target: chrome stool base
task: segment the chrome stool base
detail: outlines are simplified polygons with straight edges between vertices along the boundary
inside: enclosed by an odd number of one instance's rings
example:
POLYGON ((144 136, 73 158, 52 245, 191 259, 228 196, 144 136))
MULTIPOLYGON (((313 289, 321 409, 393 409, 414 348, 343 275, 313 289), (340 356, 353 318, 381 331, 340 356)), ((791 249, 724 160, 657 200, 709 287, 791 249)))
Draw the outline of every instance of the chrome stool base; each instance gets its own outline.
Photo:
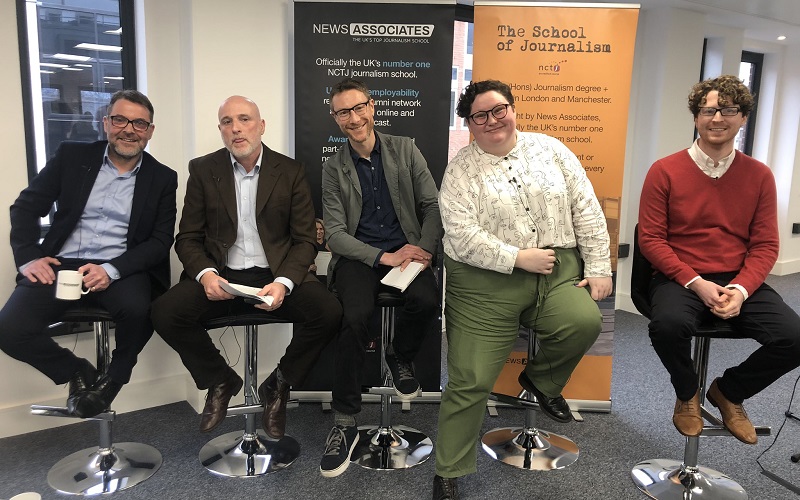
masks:
POLYGON ((485 433, 481 439, 483 449, 491 458, 506 464, 525 470, 548 470, 561 469, 574 463, 579 458, 579 450, 576 444, 566 437, 535 428, 506 427, 491 430, 485 433))
POLYGON ((351 456, 351 462, 359 465, 365 468, 377 470, 393 470, 410 468, 425 462, 431 455, 433 448, 432 440, 420 431, 412 428, 400 425, 388 427, 380 427, 372 425, 358 427, 359 433, 359 440, 356 445, 351 456))
POLYGON ((682 462, 668 459, 655 459, 640 462, 632 470, 631 474, 634 482, 640 490, 651 498, 659 500, 745 500, 749 497, 742 487, 725 474, 706 467, 686 467, 682 462))
POLYGON ((111 448, 92 447, 74 453, 62 459, 51 468, 47 476, 49 486, 61 493, 88 496, 114 493, 136 485, 151 477, 162 465, 162 457, 159 451, 148 445, 131 442, 115 443, 111 448))
POLYGON ((254 477, 278 471, 287 467, 300 455, 300 445, 295 439, 287 435, 277 441, 268 439, 265 433, 260 430, 253 434, 248 434, 241 431, 236 431, 224 434, 210 441, 200 449, 199 457, 201 464, 212 473, 229 477, 254 477))

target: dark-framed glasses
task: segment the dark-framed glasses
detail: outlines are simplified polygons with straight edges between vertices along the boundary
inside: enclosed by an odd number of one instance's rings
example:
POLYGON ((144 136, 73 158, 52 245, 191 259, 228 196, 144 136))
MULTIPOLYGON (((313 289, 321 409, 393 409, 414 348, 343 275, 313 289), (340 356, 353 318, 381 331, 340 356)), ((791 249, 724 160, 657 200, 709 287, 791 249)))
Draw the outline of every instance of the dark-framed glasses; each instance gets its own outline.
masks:
POLYGON ((701 107, 698 112, 699 116, 712 117, 718 112, 723 116, 733 116, 737 115, 741 110, 737 107, 725 107, 721 108, 711 107, 701 107))
POLYGON ((142 119, 137 119, 131 120, 121 115, 114 115, 108 117, 111 123, 114 127, 121 128, 125 128, 130 123, 134 130, 141 132, 147 131, 152 123, 142 119))
POLYGON ((358 116, 364 116, 368 105, 370 100, 358 104, 350 108, 345 108, 335 111, 331 110, 331 114, 339 121, 344 121, 350 118, 351 112, 355 112, 358 116))
POLYGON ((468 119, 472 120, 475 125, 483 125, 488 121, 489 113, 497 120, 504 118, 507 114, 509 103, 495 105, 492 109, 483 111, 478 111, 468 116, 468 119))

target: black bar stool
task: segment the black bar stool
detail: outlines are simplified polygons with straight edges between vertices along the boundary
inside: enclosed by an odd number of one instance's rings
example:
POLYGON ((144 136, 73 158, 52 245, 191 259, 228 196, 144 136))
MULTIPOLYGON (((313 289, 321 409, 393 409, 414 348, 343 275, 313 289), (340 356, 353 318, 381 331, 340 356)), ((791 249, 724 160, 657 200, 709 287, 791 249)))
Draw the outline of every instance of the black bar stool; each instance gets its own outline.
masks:
MULTIPOLYGON (((567 437, 537 428, 536 411, 539 407, 535 396, 523 388, 517 397, 513 397, 497 393, 491 393, 490 399, 525 409, 525 423, 523 427, 508 427, 496 428, 486 432, 481 439, 483 450, 493 459, 520 469, 531 470, 549 470, 565 468, 578 460, 580 450, 575 443, 567 437)), ((534 358, 536 350, 535 332, 528 328, 528 362, 534 358)))
POLYGON ((255 313, 220 317, 210 320, 203 325, 207 330, 230 327, 241 326, 245 327, 244 346, 244 376, 245 404, 228 408, 227 416, 245 415, 245 431, 234 431, 214 438, 201 448, 199 455, 200 463, 211 472, 219 475, 231 477, 247 477, 258 476, 278 471, 288 467, 300 454, 300 445, 295 439, 288 435, 277 441, 268 438, 257 420, 258 414, 264 411, 264 402, 260 401, 257 394, 257 355, 258 351, 257 334, 259 325, 291 323, 290 321, 277 318, 266 313, 255 313))
MULTIPOLYGON (((132 442, 113 443, 112 428, 116 413, 110 408, 96 416, 83 420, 96 420, 100 423, 99 445, 76 452, 62 459, 53 466, 48 473, 47 479, 50 486, 61 493, 87 496, 112 493, 132 487, 151 477, 162 465, 162 457, 159 451, 149 445, 132 442)), ((109 333, 112 317, 106 310, 98 306, 84 304, 79 300, 61 316, 61 322, 93 322, 97 369, 101 374, 106 371, 110 362, 109 333)), ((31 412, 35 415, 76 418, 68 412, 66 407, 31 405, 31 412)))
POLYGON ((383 386, 370 388, 369 393, 381 395, 381 425, 371 425, 359 426, 359 440, 356 444, 351 457, 352 462, 369 469, 386 470, 405 469, 421 464, 430 457, 433 447, 432 440, 419 430, 401 425, 391 426, 391 400, 395 392, 392 384, 391 373, 385 359, 387 345, 392 341, 395 329, 395 308, 403 305, 403 297, 399 292, 389 291, 380 291, 376 303, 381 309, 381 332, 380 355, 383 386))
MULTIPOLYGON (((683 460, 661 459, 653 459, 640 462, 632 469, 631 474, 633 481, 640 490, 650 497, 659 500, 698 498, 705 500, 743 500, 748 498, 747 494, 741 486, 724 473, 698 465, 699 441, 701 436, 732 436, 719 418, 709 412, 704 406, 707 380, 707 372, 711 338, 725 338, 731 336, 732 330, 728 323, 715 319, 698 328, 693 350, 693 365, 698 377, 698 385, 700 392, 701 416, 709 423, 704 426, 700 436, 686 437, 686 442, 683 460)), ((649 288, 653 273, 652 266, 641 253, 638 246, 638 224, 634 234, 634 246, 631 281, 631 297, 638 311, 649 319, 651 310, 649 288)), ((761 436, 770 435, 771 427, 755 426, 756 434, 761 436)))

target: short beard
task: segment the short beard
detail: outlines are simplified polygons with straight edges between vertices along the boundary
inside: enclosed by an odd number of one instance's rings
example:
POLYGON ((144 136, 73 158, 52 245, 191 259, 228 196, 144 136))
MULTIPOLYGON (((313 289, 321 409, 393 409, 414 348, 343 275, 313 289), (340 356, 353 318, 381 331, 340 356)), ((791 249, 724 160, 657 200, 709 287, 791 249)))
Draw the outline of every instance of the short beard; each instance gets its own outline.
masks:
POLYGON ((245 159, 252 155, 261 145, 259 142, 257 145, 251 143, 248 148, 244 150, 237 150, 231 145, 228 149, 231 154, 234 158, 238 160, 245 159))
POLYGON ((137 158, 142 152, 144 149, 137 145, 133 150, 133 153, 123 153, 117 148, 115 143, 110 143, 109 146, 114 152, 118 156, 125 159, 129 160, 137 158))

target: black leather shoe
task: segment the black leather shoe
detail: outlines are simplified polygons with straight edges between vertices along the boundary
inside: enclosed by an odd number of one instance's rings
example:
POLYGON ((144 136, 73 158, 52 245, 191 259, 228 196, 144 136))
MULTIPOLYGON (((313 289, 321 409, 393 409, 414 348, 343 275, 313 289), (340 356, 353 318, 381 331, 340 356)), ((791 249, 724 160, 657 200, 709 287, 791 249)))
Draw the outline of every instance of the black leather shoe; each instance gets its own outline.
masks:
POLYGON ((264 410, 262 416, 262 427, 269 438, 278 440, 283 438, 285 433, 286 419, 286 407, 290 392, 290 384, 284 381, 279 383, 276 371, 275 371, 258 387, 258 395, 261 402, 264 406, 264 410))
POLYGON ((122 384, 115 382, 105 373, 93 387, 87 390, 78 396, 75 414, 82 418, 87 418, 95 416, 108 409, 114 399, 122 388, 122 384))
POLYGON ((569 406, 565 399, 560 395, 556 397, 551 398, 543 394, 536 388, 523 369, 518 379, 521 386, 527 391, 531 393, 535 396, 538 403, 543 412, 553 419, 559 422, 566 423, 572 421, 573 417, 569 406))
POLYGON ((458 500, 459 497, 456 478, 444 478, 435 474, 433 485, 433 500, 458 500))
POLYGON ((93 385, 97 379, 98 373, 92 364, 82 357, 79 361, 80 365, 79 369, 73 374, 68 386, 69 390, 67 402, 67 408, 70 414, 81 416, 76 413, 79 397, 93 385))
POLYGON ((200 432, 210 432, 215 428, 226 418, 229 400, 240 391, 243 385, 243 381, 233 369, 228 368, 226 378, 221 382, 210 387, 206 397, 206 402, 202 414, 200 425, 200 432))

